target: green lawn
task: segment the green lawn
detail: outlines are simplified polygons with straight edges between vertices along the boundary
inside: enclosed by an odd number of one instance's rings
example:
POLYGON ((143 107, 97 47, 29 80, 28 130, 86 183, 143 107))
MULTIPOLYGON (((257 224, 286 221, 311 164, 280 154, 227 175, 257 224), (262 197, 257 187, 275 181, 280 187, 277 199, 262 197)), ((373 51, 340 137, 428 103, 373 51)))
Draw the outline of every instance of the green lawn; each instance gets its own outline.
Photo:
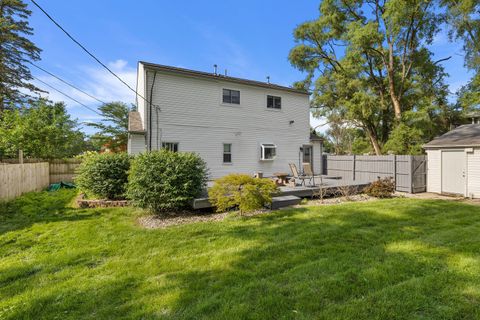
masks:
POLYGON ((480 318, 480 207, 455 202, 401 199, 286 210, 249 218, 229 218, 225 221, 177 226, 162 230, 145 230, 135 224, 137 213, 131 209, 74 209, 67 207, 74 195, 71 190, 55 193, 32 193, 6 205, 0 205, 0 319, 113 319, 117 318, 144 319, 474 319, 480 318))

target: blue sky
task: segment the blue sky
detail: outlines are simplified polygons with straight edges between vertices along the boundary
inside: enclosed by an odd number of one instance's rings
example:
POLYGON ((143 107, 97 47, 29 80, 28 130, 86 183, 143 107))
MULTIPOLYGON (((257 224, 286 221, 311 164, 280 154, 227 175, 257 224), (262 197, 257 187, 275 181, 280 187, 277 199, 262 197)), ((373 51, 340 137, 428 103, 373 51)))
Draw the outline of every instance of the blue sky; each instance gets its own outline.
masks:
MULTIPOLYGON (((36 0, 48 12, 68 31, 133 87, 135 87, 136 65, 139 60, 211 72, 213 64, 218 64, 220 70, 228 69, 228 75, 264 81, 268 75, 273 83, 289 85, 302 78, 302 74, 291 66, 287 59, 289 51, 294 45, 292 33, 297 24, 317 18, 319 1, 298 0, 294 1, 253 0, 235 1, 230 0, 216 1, 168 1, 142 0, 132 1, 112 0, 92 1, 36 0)), ((39 65, 104 101, 134 102, 134 94, 125 87, 71 41, 30 2, 26 0, 33 12, 30 23, 34 30, 33 40, 43 51, 39 65)), ((450 43, 446 34, 438 34, 431 48, 438 59, 453 56, 443 64, 449 74, 448 83, 453 93, 471 77, 464 68, 461 47, 458 43, 450 43)), ((72 116, 82 121, 99 121, 99 116, 49 89, 51 99, 55 101, 65 101, 72 116)), ((99 103, 67 86, 38 70, 32 70, 34 75, 69 94, 91 107, 97 107, 99 103)), ((312 125, 319 125, 323 120, 311 119, 312 125)), ((91 129, 85 128, 86 133, 92 133, 91 129)), ((47 89, 43 84, 37 86, 47 89)))

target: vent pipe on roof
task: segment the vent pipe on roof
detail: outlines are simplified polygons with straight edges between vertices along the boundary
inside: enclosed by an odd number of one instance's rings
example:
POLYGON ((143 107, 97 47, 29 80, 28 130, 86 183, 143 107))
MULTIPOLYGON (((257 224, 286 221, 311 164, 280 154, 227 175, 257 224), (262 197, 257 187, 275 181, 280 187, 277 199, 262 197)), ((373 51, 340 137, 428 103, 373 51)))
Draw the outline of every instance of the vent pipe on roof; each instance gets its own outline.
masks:
POLYGON ((215 64, 213 65, 214 69, 214 75, 217 75, 217 64, 215 64))

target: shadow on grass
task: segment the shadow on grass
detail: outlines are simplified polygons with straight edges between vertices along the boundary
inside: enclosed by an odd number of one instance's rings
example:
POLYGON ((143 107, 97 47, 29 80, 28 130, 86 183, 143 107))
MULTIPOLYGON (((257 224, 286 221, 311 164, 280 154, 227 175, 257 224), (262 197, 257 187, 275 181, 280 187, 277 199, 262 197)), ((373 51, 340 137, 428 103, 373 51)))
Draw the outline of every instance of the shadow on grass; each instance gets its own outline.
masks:
POLYGON ((73 200, 76 195, 76 190, 62 190, 53 192, 34 192, 26 194, 14 200, 7 202, 0 202, 0 235, 12 231, 27 228, 36 223, 48 223, 62 221, 75 221, 87 219, 99 214, 95 211, 88 212, 86 211, 79 211, 68 206, 73 200))
MULTIPOLYGON (((99 259, 105 255, 83 250, 66 265, 74 271, 62 278, 64 263, 54 262, 59 274, 37 295, 29 296, 28 292, 35 282, 40 266, 31 266, 17 272, 12 268, 0 284, 0 294, 3 286, 18 286, 7 291, 20 291, 24 306, 8 311, 8 319, 36 317, 45 318, 56 316, 60 318, 201 319, 472 319, 480 317, 480 207, 444 201, 405 200, 291 209, 238 220, 180 226, 165 230, 149 231, 133 228, 106 230, 113 235, 106 238, 92 237, 92 248, 108 244, 114 259, 103 265, 99 259)), ((63 212, 59 203, 60 215, 73 213, 63 212)))
POLYGON ((255 245, 241 252, 240 257, 226 268, 206 271, 179 272, 170 276, 171 289, 181 287, 183 291, 172 310, 171 318, 248 318, 267 319, 294 318, 381 319, 442 318, 446 319, 475 318, 480 317, 480 276, 479 272, 480 208, 446 201, 405 201, 399 200, 373 204, 350 205, 325 208, 296 209, 276 212, 269 216, 251 218, 259 225, 241 224, 228 230, 225 235, 243 241, 255 240, 255 245), (459 266, 457 259, 465 264, 459 266))

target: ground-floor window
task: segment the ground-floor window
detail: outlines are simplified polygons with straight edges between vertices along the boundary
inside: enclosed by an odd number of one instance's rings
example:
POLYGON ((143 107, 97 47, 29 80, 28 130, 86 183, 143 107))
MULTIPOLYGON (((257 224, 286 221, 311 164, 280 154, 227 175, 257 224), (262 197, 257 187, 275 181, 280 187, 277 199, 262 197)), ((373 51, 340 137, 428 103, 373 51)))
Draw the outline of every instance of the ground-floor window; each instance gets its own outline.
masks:
POLYGON ((276 156, 276 145, 272 144, 262 144, 261 147, 261 160, 273 160, 276 156))
POLYGON ((172 142, 163 142, 162 145, 162 149, 166 149, 173 152, 178 152, 178 143, 172 142))
POLYGON ((223 146, 223 163, 232 163, 232 144, 228 143, 224 143, 223 146))

